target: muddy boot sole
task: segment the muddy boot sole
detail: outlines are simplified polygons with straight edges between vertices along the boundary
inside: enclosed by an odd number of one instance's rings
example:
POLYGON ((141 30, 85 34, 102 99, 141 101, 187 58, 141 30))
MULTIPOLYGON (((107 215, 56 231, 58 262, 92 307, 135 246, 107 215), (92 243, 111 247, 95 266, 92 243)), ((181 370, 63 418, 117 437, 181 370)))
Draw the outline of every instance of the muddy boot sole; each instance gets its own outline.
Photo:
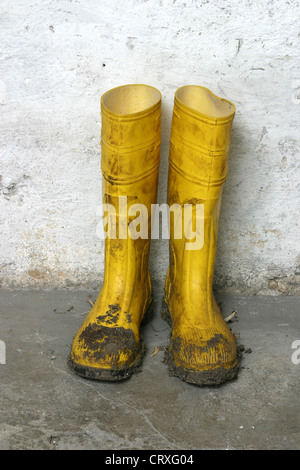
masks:
MULTIPOLYGON (((140 334, 139 343, 139 347, 138 356, 136 360, 132 365, 128 367, 124 367, 120 369, 107 369, 92 367, 84 366, 77 363, 73 361, 71 357, 71 353, 69 354, 67 362, 69 368, 78 375, 85 378, 95 380, 112 382, 113 381, 121 381, 127 379, 133 375, 141 371, 141 366, 144 355, 146 350, 144 341, 141 332, 140 334)), ((151 302, 145 314, 141 323, 141 327, 145 326, 152 318, 154 313, 154 309, 153 302, 151 302)))
MULTIPOLYGON (((240 366, 241 354, 238 347, 238 353, 237 357, 238 361, 233 367, 224 369, 226 368, 221 367, 210 370, 197 371, 180 366, 176 366, 174 360, 172 352, 168 347, 165 352, 164 362, 167 364, 170 376, 178 377, 180 379, 186 382, 200 386, 213 386, 220 385, 237 378, 240 366)), ((166 302, 163 300, 161 316, 167 323, 171 329, 170 338, 172 333, 172 319, 166 302)))

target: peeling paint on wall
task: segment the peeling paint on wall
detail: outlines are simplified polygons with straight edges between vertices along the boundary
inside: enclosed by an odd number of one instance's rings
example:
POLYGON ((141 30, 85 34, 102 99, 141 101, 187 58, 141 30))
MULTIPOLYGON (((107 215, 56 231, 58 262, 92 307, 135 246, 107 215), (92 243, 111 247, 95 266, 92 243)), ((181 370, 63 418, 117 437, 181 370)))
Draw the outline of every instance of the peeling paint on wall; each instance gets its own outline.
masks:
MULTIPOLYGON (((242 293, 299 294, 300 257, 299 250, 299 131, 300 87, 298 22, 299 3, 286 0, 271 0, 267 2, 216 0, 127 0, 126 5, 116 0, 70 2, 66 0, 24 1, 1 0, 0 109, 1 113, 0 152, 0 182, 1 284, 6 287, 52 287, 99 286, 103 276, 104 248, 95 231, 99 222, 96 210, 101 201, 100 142, 100 96, 109 89, 125 83, 146 83, 161 89, 163 102, 159 203, 166 202, 169 138, 174 91, 183 84, 199 84, 234 102, 237 110, 233 128, 228 179, 224 188, 215 279, 216 289, 242 293)), ((163 283, 168 263, 168 244, 165 240, 151 243, 151 276, 163 283)))

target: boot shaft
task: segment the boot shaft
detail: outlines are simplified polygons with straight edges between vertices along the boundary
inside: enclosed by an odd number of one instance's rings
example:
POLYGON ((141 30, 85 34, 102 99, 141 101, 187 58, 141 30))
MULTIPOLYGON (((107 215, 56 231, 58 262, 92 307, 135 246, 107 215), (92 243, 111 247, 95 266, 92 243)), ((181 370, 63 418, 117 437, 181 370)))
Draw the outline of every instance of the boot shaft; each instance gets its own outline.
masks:
POLYGON ((101 101, 102 126, 101 131, 101 152, 102 186, 104 209, 110 208, 110 212, 107 218, 107 236, 105 242, 105 269, 103 290, 117 286, 117 290, 121 290, 123 298, 122 303, 131 306, 133 290, 138 283, 147 300, 150 294, 151 286, 148 263, 151 229, 151 204, 156 203, 158 178, 160 138, 161 95, 155 88, 144 85, 127 85, 112 89, 103 95, 101 101))
POLYGON ((170 226, 170 264, 166 284, 166 295, 172 297, 171 292, 179 295, 184 305, 188 305, 186 318, 188 322, 197 323, 200 317, 195 313, 195 307, 207 313, 201 317, 202 325, 210 326, 214 321, 215 305, 212 290, 215 259, 217 250, 218 230, 218 224, 221 204, 222 190, 228 171, 228 159, 231 129, 235 111, 234 105, 228 101, 217 97, 204 87, 187 86, 179 89, 175 95, 174 108, 172 122, 169 160, 168 201, 169 206, 180 204, 183 213, 184 225, 193 225, 196 236, 194 241, 185 238, 177 239, 174 235, 174 226, 170 226), (195 210, 188 215, 184 207, 186 204, 201 205, 202 209, 198 216, 195 210))

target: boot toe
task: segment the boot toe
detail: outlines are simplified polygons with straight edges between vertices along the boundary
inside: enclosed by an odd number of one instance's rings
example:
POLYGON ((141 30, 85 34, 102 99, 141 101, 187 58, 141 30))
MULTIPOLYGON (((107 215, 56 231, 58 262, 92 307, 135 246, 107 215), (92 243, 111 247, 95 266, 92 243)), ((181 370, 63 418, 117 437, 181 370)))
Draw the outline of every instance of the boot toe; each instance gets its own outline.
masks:
POLYGON ((167 356, 167 360, 171 374, 178 376, 185 381, 201 385, 206 385, 218 384, 230 380, 236 375, 238 367, 238 362, 237 347, 235 339, 230 331, 225 330, 221 331, 216 329, 199 329, 187 328, 178 334, 173 334, 167 356))
POLYGON ((143 355, 143 346, 142 339, 137 341, 132 330, 121 327, 108 327, 94 323, 90 323, 80 331, 74 340, 72 349, 69 360, 70 366, 80 375, 101 380, 119 380, 129 377, 137 367, 143 355))

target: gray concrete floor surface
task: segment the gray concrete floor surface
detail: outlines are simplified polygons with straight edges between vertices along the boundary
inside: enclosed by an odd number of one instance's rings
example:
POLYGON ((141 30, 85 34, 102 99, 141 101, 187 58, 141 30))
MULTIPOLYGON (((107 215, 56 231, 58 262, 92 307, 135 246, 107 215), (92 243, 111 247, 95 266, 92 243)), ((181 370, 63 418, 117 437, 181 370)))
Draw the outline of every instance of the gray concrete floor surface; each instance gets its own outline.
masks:
POLYGON ((300 340, 299 314, 299 297, 246 297, 220 294, 216 299, 221 302, 224 317, 237 312, 230 326, 245 349, 238 379, 221 386, 200 388, 169 376, 167 368, 163 361, 165 347, 169 345, 169 329, 160 316, 162 290, 154 285, 156 312, 154 318, 142 331, 148 349, 143 362, 142 371, 125 381, 116 383, 98 382, 78 377, 67 367, 67 358, 73 338, 91 306, 88 302, 89 294, 94 301, 98 292, 64 290, 60 291, 0 291, 0 340, 6 344, 5 364, 0 364, 0 449, 60 449, 109 449, 114 450, 149 449, 156 450, 225 449, 233 450, 250 449, 300 449, 299 381, 300 366, 293 358, 300 357, 292 347, 294 341, 300 340))

